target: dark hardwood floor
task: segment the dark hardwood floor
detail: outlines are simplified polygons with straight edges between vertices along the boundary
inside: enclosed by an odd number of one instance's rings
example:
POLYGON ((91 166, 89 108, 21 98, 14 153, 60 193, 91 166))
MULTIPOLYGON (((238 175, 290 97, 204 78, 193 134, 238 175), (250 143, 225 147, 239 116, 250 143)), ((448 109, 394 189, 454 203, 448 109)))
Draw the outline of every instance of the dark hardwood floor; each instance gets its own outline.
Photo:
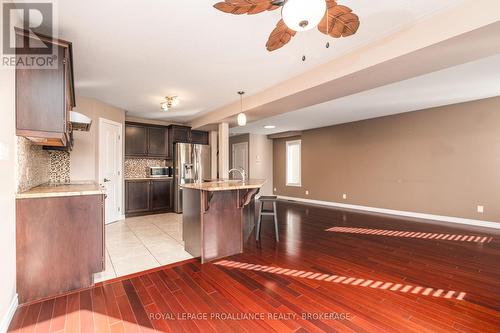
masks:
POLYGON ((500 332, 500 234, 493 230, 446 224, 413 222, 399 218, 283 202, 279 202, 278 208, 281 242, 275 243, 272 218, 264 217, 261 243, 257 244, 253 236, 245 243, 245 253, 204 265, 195 260, 96 285, 94 288, 21 307, 16 312, 9 331, 14 332, 186 332, 323 332, 500 332), (457 235, 444 240, 431 235, 457 235))

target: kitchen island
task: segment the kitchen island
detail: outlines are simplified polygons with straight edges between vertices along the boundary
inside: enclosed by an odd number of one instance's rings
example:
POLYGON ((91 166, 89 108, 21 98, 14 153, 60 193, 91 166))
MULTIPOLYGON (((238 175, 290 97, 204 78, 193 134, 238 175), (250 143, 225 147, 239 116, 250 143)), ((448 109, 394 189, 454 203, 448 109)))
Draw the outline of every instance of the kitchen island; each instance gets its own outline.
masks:
POLYGON ((183 237, 185 244, 185 250, 195 257, 201 257, 203 263, 243 252, 243 243, 246 235, 254 226, 254 198, 266 180, 249 179, 244 182, 239 180, 219 180, 200 183, 182 184, 183 200, 183 237))

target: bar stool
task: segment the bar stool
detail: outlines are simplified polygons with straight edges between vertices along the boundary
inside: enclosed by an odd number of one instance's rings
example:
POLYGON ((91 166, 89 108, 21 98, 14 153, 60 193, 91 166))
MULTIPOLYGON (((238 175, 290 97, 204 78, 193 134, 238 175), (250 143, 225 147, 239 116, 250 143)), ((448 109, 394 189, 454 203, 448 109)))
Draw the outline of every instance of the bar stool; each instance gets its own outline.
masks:
POLYGON ((278 223, 277 218, 277 211, 276 206, 277 196, 262 196, 258 199, 261 203, 261 205, 257 224, 256 237, 256 241, 259 241, 260 237, 261 225, 262 216, 267 215, 271 215, 274 217, 276 241, 279 241, 278 223), (264 203, 268 202, 272 203, 272 210, 264 208, 264 203))

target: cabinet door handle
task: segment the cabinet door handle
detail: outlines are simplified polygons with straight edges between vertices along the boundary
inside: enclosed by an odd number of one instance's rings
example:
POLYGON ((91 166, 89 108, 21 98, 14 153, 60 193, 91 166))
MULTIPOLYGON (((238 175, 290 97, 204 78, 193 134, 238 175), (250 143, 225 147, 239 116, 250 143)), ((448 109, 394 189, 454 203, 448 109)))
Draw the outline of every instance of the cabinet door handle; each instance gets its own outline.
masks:
POLYGON ((104 182, 110 182, 110 180, 106 178, 104 178, 104 182))

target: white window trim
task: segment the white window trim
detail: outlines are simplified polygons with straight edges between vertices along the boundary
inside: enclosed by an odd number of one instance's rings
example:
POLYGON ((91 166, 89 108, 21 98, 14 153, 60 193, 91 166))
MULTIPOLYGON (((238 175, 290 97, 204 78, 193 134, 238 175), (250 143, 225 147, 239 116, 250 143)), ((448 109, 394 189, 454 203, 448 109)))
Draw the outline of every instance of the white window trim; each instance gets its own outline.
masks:
POLYGON ((301 144, 301 139, 298 140, 286 141, 286 149, 285 164, 285 168, 286 186, 295 187, 301 187, 301 159, 302 155, 301 144), (288 153, 289 145, 293 145, 298 144, 300 154, 299 163, 299 182, 297 183, 288 183, 288 153))

